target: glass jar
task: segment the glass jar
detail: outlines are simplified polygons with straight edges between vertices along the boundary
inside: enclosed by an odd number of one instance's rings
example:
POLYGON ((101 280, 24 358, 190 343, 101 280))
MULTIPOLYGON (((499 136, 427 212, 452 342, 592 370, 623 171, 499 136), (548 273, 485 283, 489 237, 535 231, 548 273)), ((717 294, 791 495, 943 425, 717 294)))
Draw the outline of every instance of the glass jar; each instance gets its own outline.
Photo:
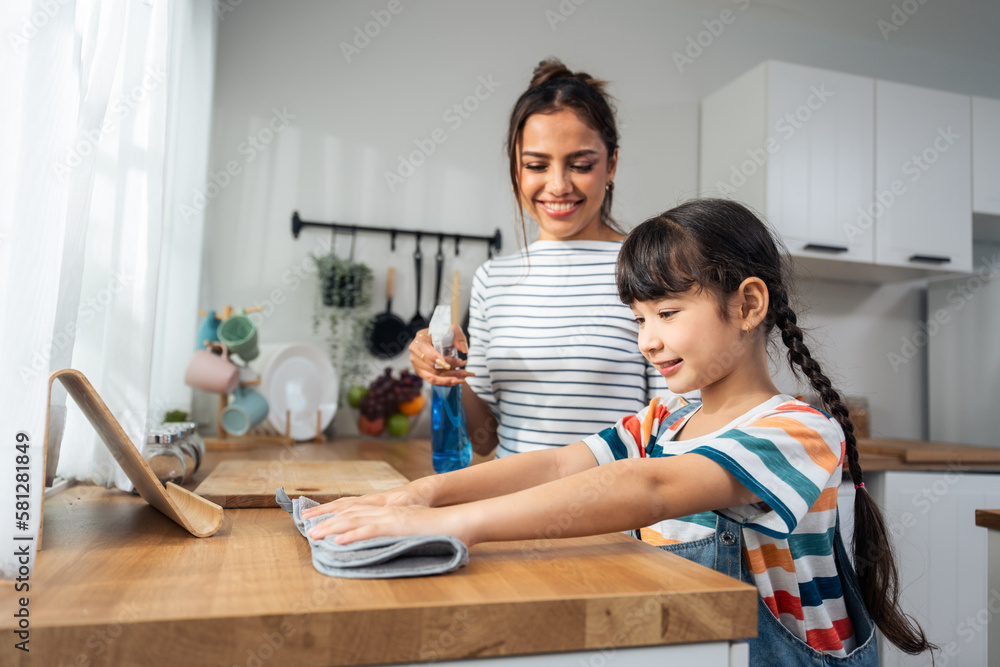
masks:
POLYGON ((180 485, 187 477, 187 468, 184 456, 174 442, 174 435, 166 430, 159 430, 147 434, 146 445, 144 449, 144 457, 158 480, 165 485, 168 481, 180 485))
POLYGON ((169 432, 173 437, 172 445, 179 454, 185 458, 186 475, 184 481, 190 478, 194 471, 196 462, 193 451, 193 447, 190 443, 189 429, 186 423, 180 422, 169 422, 161 424, 158 430, 169 432))
POLYGON ((204 441, 197 430, 197 424, 194 422, 182 422, 189 429, 188 440, 192 450, 194 461, 194 469, 189 471, 189 475, 194 474, 198 469, 205 455, 206 449, 204 441))

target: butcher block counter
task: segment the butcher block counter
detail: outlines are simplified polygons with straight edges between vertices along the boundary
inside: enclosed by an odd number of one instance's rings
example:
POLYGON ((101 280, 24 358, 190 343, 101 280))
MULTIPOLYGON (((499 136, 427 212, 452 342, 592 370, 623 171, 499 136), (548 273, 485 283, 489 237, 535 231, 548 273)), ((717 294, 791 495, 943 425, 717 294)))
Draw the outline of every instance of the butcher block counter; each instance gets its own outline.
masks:
MULTIPOLYGON (((195 538, 133 494, 78 484, 45 500, 44 544, 31 575, 30 593, 15 593, 12 582, 0 582, 1 665, 112 665, 116 667, 166 665, 294 665, 298 667, 404 663, 530 655, 529 664, 574 664, 588 651, 606 660, 616 650, 630 665, 673 657, 685 664, 745 664, 745 645, 737 640, 756 635, 756 589, 620 534, 581 538, 483 544, 472 547, 468 566, 445 576, 387 580, 354 580, 325 577, 313 569, 308 545, 282 509, 226 509, 223 527, 211 538, 195 538), (30 654, 14 648, 12 609, 25 594, 30 597, 30 654)), ((431 473, 429 443, 343 439, 329 443, 286 446, 259 443, 251 448, 209 452, 202 470, 186 486, 193 489, 211 468, 226 459, 294 460, 365 459, 386 461, 409 478, 431 473)))

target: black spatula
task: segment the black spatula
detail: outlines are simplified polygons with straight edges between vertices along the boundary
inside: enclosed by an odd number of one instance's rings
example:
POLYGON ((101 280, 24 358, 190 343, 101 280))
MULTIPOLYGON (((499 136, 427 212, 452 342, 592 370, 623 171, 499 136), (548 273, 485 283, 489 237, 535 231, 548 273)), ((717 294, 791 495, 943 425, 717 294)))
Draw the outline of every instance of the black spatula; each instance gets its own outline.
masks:
POLYGON ((414 255, 416 283, 416 311, 408 325, 411 337, 415 337, 418 332, 428 327, 429 322, 420 312, 422 288, 422 254, 420 246, 420 238, 418 234, 417 243, 414 255))

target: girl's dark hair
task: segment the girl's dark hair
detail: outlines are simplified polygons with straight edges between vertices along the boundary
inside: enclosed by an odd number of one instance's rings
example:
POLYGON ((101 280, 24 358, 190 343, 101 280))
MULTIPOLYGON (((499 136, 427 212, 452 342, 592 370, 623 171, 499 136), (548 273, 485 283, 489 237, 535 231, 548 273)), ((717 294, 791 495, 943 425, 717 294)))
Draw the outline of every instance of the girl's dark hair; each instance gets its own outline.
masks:
MULTIPOLYGON (((598 132, 606 147, 609 161, 620 144, 612 100, 605 90, 606 82, 594 78, 584 72, 572 72, 557 58, 542 60, 534 70, 532 79, 527 90, 518 98, 511 113, 505 146, 508 154, 511 185, 517 201, 521 235, 527 246, 523 209, 520 205, 520 171, 517 156, 521 143, 524 125, 529 117, 536 114, 551 114, 564 110, 571 110, 588 126, 598 132)), ((617 233, 625 233, 611 215, 613 189, 606 191, 600 212, 600 221, 617 233)))
MULTIPOLYGON (((789 268, 781 245, 756 215, 739 203, 722 199, 695 199, 639 224, 627 237, 620 252, 616 272, 619 297, 626 304, 655 300, 692 290, 707 290, 716 297, 725 318, 729 318, 728 300, 746 278, 757 277, 765 283, 769 294, 768 310, 761 326, 765 337, 776 327, 787 350, 787 357, 794 374, 804 374, 821 399, 824 408, 836 419, 844 431, 849 471, 856 487, 863 483, 854 428, 844 402, 806 346, 795 313, 790 304, 789 268)), ((881 512, 862 485, 855 495, 853 553, 864 601, 879 630, 898 648, 913 655, 937 647, 929 642, 920 626, 899 608, 899 579, 893 551, 881 512)))

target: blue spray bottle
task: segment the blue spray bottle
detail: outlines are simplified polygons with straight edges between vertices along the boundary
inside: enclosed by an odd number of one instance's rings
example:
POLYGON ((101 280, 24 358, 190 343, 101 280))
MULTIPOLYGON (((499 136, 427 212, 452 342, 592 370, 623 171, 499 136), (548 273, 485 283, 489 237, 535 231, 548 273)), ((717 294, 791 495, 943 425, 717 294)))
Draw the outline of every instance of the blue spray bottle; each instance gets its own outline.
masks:
MULTIPOLYGON (((462 385, 446 386, 433 385, 431 402, 432 414, 432 453, 434 470, 439 473, 447 472, 467 467, 472 460, 472 450, 462 400, 462 385)), ((454 303, 457 299, 457 289, 453 298, 453 306, 440 305, 435 308, 429 327, 432 344, 439 353, 447 357, 455 357, 454 336, 451 326, 457 315, 458 310, 454 303)))

